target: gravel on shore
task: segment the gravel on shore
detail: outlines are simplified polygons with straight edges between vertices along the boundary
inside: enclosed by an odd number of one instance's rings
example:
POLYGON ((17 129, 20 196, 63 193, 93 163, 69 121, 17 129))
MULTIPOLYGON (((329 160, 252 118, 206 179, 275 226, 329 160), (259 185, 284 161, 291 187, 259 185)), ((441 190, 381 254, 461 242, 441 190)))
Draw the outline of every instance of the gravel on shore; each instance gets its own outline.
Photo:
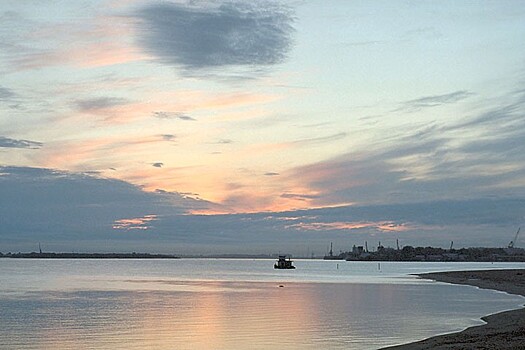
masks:
MULTIPOLYGON (((413 343, 385 348, 392 350, 454 349, 525 349, 525 308, 514 310, 506 311, 481 318, 487 323, 483 325, 471 327, 461 332, 437 336, 413 343)), ((419 274, 420 278, 431 279, 441 282, 470 285, 485 289, 492 289, 518 295, 525 296, 525 269, 512 269, 507 270, 459 271, 419 274)))

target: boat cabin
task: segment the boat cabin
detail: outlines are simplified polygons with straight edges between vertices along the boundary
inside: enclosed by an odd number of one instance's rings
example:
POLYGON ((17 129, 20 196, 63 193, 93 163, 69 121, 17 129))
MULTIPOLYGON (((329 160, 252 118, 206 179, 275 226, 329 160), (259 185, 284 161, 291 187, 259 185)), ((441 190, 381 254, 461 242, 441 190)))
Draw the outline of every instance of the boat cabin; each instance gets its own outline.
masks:
POLYGON ((295 266, 292 265, 292 261, 289 257, 288 260, 285 255, 280 255, 277 261, 274 265, 274 268, 277 269, 295 269, 295 266))

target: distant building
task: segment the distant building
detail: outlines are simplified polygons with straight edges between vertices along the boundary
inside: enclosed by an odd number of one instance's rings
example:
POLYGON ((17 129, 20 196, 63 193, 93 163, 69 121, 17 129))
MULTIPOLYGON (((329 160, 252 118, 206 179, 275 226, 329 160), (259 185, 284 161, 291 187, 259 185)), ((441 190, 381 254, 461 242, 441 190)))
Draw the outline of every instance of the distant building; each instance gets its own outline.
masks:
POLYGON ((362 246, 356 246, 354 245, 352 249, 352 253, 357 256, 361 256, 364 252, 364 247, 362 246))

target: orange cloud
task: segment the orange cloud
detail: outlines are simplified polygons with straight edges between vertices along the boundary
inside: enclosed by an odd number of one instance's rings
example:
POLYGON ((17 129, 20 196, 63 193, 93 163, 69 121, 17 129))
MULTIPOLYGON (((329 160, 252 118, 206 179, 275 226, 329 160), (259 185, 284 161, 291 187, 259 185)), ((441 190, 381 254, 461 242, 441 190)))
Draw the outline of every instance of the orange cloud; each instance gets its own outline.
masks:
POLYGON ((127 230, 125 231, 134 230, 147 230, 151 228, 151 225, 147 225, 151 222, 157 220, 157 215, 152 214, 146 215, 142 217, 133 218, 116 220, 113 225, 113 229, 120 230, 127 230))
MULTIPOLYGON (((252 108, 255 106, 275 101, 281 98, 279 95, 273 94, 246 92, 237 92, 219 93, 202 90, 183 90, 174 92, 167 92, 151 91, 154 95, 155 101, 165 101, 163 109, 155 109, 158 110, 193 112, 204 111, 212 111, 214 116, 218 110, 230 109, 231 113, 241 113, 233 110, 242 107, 248 107, 252 108)), ((244 114, 251 115, 249 111, 244 111, 244 114)), ((258 115, 262 114, 259 109, 258 115)), ((241 119, 238 117, 235 119, 241 119)))
POLYGON ((382 232, 400 232, 415 229, 410 227, 405 223, 398 224, 390 221, 384 221, 382 222, 316 222, 306 223, 302 222, 286 226, 286 228, 290 228, 299 230, 310 231, 344 230, 355 230, 367 228, 372 228, 382 232))
POLYGON ((377 227, 380 231, 385 232, 401 232, 408 231, 414 229, 414 227, 411 227, 404 223, 400 224, 398 224, 391 222, 382 222, 384 223, 380 223, 377 227))
POLYGON ((34 160, 41 166, 50 168, 65 169, 72 171, 101 170, 112 168, 129 168, 131 164, 135 163, 144 166, 149 159, 151 153, 158 147, 166 147, 173 144, 173 141, 163 135, 152 135, 148 136, 136 135, 127 135, 119 137, 106 137, 94 139, 89 139, 81 141, 67 140, 47 143, 44 151, 34 156, 34 160))
POLYGON ((153 109, 152 105, 147 102, 130 102, 132 101, 108 106, 102 106, 97 108, 83 109, 79 109, 76 115, 71 116, 74 119, 83 119, 87 116, 95 116, 99 117, 98 121, 108 125, 128 123, 138 119, 151 118, 152 109, 153 109))
MULTIPOLYGON (((108 82, 107 86, 115 92, 111 95, 102 96, 90 86, 73 86, 76 99, 71 105, 73 112, 58 118, 60 120, 87 120, 108 125, 154 120, 154 116, 160 113, 171 114, 183 113, 190 115, 200 115, 205 114, 207 119, 212 118, 218 113, 222 113, 226 115, 242 114, 244 119, 248 119, 260 116, 263 112, 259 109, 253 114, 250 110, 256 106, 271 102, 277 99, 275 95, 260 93, 220 93, 197 90, 182 90, 174 92, 160 92, 156 89, 144 87, 140 97, 125 99, 119 98, 120 92, 128 89, 130 83, 136 85, 141 80, 127 81, 121 82, 108 82), (98 101, 114 101, 110 103, 90 106, 85 106, 91 101, 98 101), (78 94, 82 93, 81 89, 91 95, 78 99, 78 94)), ((71 93, 71 87, 57 91, 60 93, 71 93)), ((170 122, 170 117, 163 121, 170 122)), ((110 59, 119 59, 112 56, 110 59)), ((104 56, 99 59, 105 60, 104 56)))
POLYGON ((65 61, 79 66, 84 68, 93 67, 97 67, 113 65, 148 59, 151 57, 139 52, 133 47, 121 45, 117 45, 111 42, 102 42, 100 43, 94 43, 81 47, 77 47, 70 50, 63 56, 65 61))

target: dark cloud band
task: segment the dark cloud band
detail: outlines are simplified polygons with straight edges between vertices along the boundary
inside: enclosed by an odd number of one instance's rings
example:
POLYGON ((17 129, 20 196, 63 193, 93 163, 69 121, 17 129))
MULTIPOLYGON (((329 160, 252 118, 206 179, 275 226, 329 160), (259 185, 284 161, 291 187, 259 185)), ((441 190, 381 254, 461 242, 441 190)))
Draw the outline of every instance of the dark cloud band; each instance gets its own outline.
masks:
POLYGON ((0 148, 17 148, 34 149, 38 149, 42 147, 44 143, 34 141, 19 139, 21 140, 0 136, 0 148))
POLYGON ((140 28, 139 41, 147 52, 157 57, 164 63, 182 67, 188 70, 196 70, 217 67, 240 65, 272 65, 282 62, 286 57, 290 49, 293 18, 289 9, 278 4, 267 2, 248 3, 230 2, 217 5, 198 6, 164 3, 147 6, 137 16, 142 19, 140 28))

